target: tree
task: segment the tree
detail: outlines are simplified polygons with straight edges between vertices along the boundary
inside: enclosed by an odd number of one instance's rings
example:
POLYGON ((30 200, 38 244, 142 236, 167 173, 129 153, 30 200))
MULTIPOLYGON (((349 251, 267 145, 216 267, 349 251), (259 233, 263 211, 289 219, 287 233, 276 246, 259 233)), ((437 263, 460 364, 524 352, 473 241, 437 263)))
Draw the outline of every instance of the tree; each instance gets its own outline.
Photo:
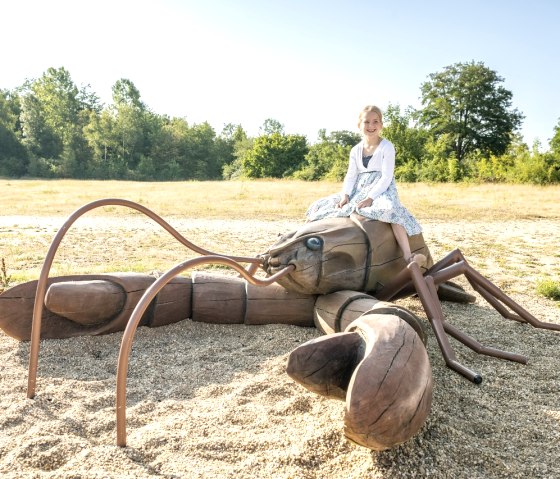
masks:
POLYGON ((116 133, 115 119, 113 114, 108 109, 104 109, 100 114, 91 111, 89 120, 84 128, 84 135, 92 152, 92 156, 89 167, 90 176, 101 179, 116 179, 122 177, 122 168, 117 167, 118 161, 119 139, 116 133))
POLYGON ((118 106, 126 105, 141 111, 145 110, 146 108, 144 104, 140 99, 140 93, 131 80, 122 78, 115 83, 112 88, 112 95, 113 103, 118 106))
POLYGON ((520 127, 524 116, 516 109, 511 109, 512 93, 499 84, 504 81, 496 72, 488 68, 481 62, 477 63, 473 62, 467 63, 459 63, 446 67, 443 71, 429 75, 430 80, 422 84, 421 88, 423 108, 420 113, 420 123, 427 127, 436 140, 444 134, 449 138, 448 150, 454 152, 457 160, 461 162, 473 152, 479 151, 484 155, 501 155, 506 151, 511 141, 512 135, 520 127))
POLYGON ((255 139, 251 149, 247 150, 241 160, 243 175, 252 178, 265 178, 267 177, 278 178, 289 176, 300 167, 308 150, 307 141, 304 135, 283 135, 279 133, 273 133, 269 135, 263 135, 255 139))
POLYGON ((305 158, 305 162, 299 170, 294 173, 295 178, 306 180, 318 180, 325 179, 338 181, 343 179, 348 167, 349 154, 352 147, 360 141, 360 135, 346 130, 331 132, 328 136, 325 129, 320 129, 318 136, 320 141, 311 146, 305 158))
POLYGON ((91 153, 83 134, 83 129, 89 117, 87 111, 94 102, 92 97, 84 88, 81 93, 72 80, 68 71, 62 67, 58 69, 50 68, 38 79, 27 83, 22 101, 22 126, 25 143, 35 162, 43 162, 43 167, 35 169, 38 174, 47 173, 54 176, 77 177, 84 177, 91 153))
POLYGON ((201 180, 220 178, 223 165, 220 158, 218 158, 214 150, 216 136, 215 132, 208 122, 198 124, 194 124, 188 131, 186 139, 188 168, 185 172, 185 178, 201 180))
POLYGON ((270 118, 265 120, 263 124, 260 128, 259 131, 261 135, 271 135, 275 133, 282 135, 284 134, 284 125, 278 121, 270 118))
MULTIPOLYGON (((153 164, 153 175, 151 179, 161 180, 166 181, 184 179, 185 175, 182 171, 182 142, 189 129, 188 123, 182 118, 170 118, 163 116, 158 117, 160 124, 159 128, 152 128, 152 136, 149 156, 153 164)), ((147 162, 146 158, 143 162, 147 162)))
POLYGON ((115 119, 114 126, 116 130, 112 133, 117 135, 119 144, 116 157, 113 161, 120 172, 120 177, 128 177, 131 172, 136 169, 141 158, 144 154, 146 149, 146 120, 147 110, 144 104, 140 99, 140 93, 131 80, 125 79, 120 79, 113 85, 112 90, 113 105, 111 109, 115 119))
POLYGON ((244 158, 248 157, 252 151, 255 139, 246 135, 242 135, 236 140, 233 147, 233 152, 234 160, 230 163, 224 165, 222 175, 223 179, 229 180, 243 178, 244 174, 243 165, 244 158))
POLYGON ((238 176, 241 167, 238 161, 236 163, 236 152, 242 144, 246 144, 248 139, 247 135, 240 124, 237 125, 229 123, 224 126, 221 133, 215 140, 215 153, 222 167, 221 176, 225 179, 229 179, 238 176))
POLYGON ((32 156, 48 159, 58 158, 62 152, 63 147, 62 140, 55 130, 46 119, 46 114, 41 101, 34 93, 26 93, 22 99, 22 109, 21 116, 23 136, 23 142, 32 156))
POLYGON ((557 124, 554 128, 554 135, 550 141, 550 149, 553 155, 555 155, 559 160, 560 162, 560 119, 559 119, 557 124))
POLYGON ((148 179, 148 171, 153 172, 156 167, 149 155, 150 145, 158 136, 162 122, 151 113, 140 99, 140 93, 131 80, 125 79, 120 79, 112 86, 112 95, 113 103, 107 108, 101 109, 96 98, 83 89, 79 92, 78 98, 81 105, 86 105, 90 113, 84 129, 84 134, 93 153, 90 165, 91 175, 97 178, 110 179, 137 178, 148 179), (142 171, 139 176, 134 173, 142 161, 142 171))
POLYGON ((417 112, 411 107, 406 108, 402 113, 400 106, 390 104, 384 113, 383 118, 384 127, 382 133, 384 138, 386 138, 394 144, 396 151, 396 167, 400 166, 412 161, 412 162, 419 163, 425 153, 425 147, 428 136, 427 132, 416 123, 417 112))
POLYGON ((21 138, 19 126, 19 118, 21 109, 18 95, 8 91, 0 90, 0 175, 11 176, 23 176, 27 171, 27 163, 28 165, 27 153, 21 142, 21 138))
POLYGON ((357 144, 361 139, 361 137, 359 133, 352 132, 347 130, 333 131, 328 135, 326 135, 326 130, 323 129, 319 131, 319 139, 322 141, 327 141, 338 145, 344 148, 350 147, 350 148, 357 144))
POLYGON ((519 183, 529 183, 543 185, 560 181, 560 170, 557 163, 554 162, 554 158, 552 153, 540 153, 540 142, 536 140, 531 151, 524 143, 519 143, 509 154, 510 158, 509 162, 511 165, 507 172, 507 176, 508 181, 519 183))

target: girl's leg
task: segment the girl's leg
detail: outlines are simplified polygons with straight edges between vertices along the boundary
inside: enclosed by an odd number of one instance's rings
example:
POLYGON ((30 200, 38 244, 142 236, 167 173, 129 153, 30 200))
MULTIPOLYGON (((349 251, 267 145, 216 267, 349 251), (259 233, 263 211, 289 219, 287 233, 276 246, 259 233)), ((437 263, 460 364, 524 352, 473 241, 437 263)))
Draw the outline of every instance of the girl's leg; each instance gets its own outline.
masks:
POLYGON ((396 224, 391 223, 391 225, 393 232, 398 244, 403 252, 403 256, 406 262, 415 261, 422 265, 426 260, 425 256, 421 254, 417 254, 412 257, 408 235, 405 230, 403 226, 396 224))
POLYGON ((391 225, 393 232, 398 244, 403 252, 404 259, 408 263, 410 259, 411 255, 410 245, 409 243, 408 236, 404 227, 398 224, 391 223, 391 225))

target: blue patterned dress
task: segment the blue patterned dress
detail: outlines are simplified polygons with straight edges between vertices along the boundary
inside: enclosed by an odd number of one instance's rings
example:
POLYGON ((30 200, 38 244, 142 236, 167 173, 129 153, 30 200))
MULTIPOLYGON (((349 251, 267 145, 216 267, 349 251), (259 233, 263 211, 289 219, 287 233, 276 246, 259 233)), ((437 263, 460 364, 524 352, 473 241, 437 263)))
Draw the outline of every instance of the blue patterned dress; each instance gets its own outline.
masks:
MULTIPOLYGON (((341 208, 337 208, 337 204, 342 200, 342 193, 334 194, 320 199, 311 204, 306 213, 307 221, 314 221, 326 218, 341 217, 348 217, 354 212, 368 218, 388 223, 399 224, 403 226, 409 236, 415 235, 422 232, 421 226, 410 212, 400 202, 394 179, 390 183, 387 189, 373 200, 371 206, 364 208, 357 208, 357 204, 366 198, 370 189, 381 177, 381 171, 366 171, 359 174, 349 197, 349 202, 341 208)), ((370 158, 365 156, 364 161, 370 158)))

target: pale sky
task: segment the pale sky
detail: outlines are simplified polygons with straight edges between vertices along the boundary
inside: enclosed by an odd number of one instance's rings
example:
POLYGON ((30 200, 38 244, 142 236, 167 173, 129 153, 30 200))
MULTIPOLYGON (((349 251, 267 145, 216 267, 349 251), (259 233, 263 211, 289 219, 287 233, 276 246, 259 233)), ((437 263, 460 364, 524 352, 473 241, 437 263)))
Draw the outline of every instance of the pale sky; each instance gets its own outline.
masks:
POLYGON ((420 86, 433 74, 456 62, 482 62, 504 79, 503 85, 513 93, 513 106, 526 115, 521 132, 530 146, 537 137, 546 147, 560 116, 560 2, 553 0, 475 0, 467 1, 439 0, 343 0, 287 0, 283 1, 253 0, 95 0, 4 0, 0 9, 0 88, 13 89, 28 79, 40 77, 49 67, 65 67, 78 87, 89 84, 105 104, 111 101, 111 86, 122 77, 134 82, 143 100, 153 112, 186 118, 189 123, 209 122, 218 134, 226 123, 241 124, 250 135, 257 135, 265 119, 272 118, 283 124, 287 133, 305 134, 314 143, 319 129, 356 131, 357 116, 363 105, 376 104, 384 109, 389 103, 420 108, 420 86))

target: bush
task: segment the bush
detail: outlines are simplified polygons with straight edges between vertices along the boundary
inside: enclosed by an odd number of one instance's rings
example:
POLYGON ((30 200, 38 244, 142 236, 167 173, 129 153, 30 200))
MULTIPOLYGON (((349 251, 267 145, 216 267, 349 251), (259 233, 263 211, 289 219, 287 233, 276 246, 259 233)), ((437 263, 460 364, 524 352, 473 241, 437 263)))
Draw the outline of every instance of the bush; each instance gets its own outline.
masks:
POLYGON ((28 172, 29 176, 33 177, 42 178, 56 178, 56 166, 52 160, 44 158, 31 157, 29 161, 28 172))
POLYGON ((263 135, 255 139, 250 150, 246 151, 244 155, 240 159, 242 165, 243 175, 252 178, 280 178, 290 176, 302 166, 305 157, 308 152, 308 147, 306 138, 301 135, 283 135, 279 133, 273 133, 269 135, 263 135))
POLYGON ((416 182, 418 179, 418 166, 415 160, 410 160, 405 163, 395 168, 395 172, 394 174, 397 181, 406 182, 416 182))
POLYGON ((426 153, 423 160, 419 165, 417 177, 419 181, 438 182, 449 182, 447 181, 457 182, 463 178, 463 167, 457 159, 454 153, 449 153, 446 142, 449 135, 443 135, 437 139, 430 139, 426 145, 426 153))

